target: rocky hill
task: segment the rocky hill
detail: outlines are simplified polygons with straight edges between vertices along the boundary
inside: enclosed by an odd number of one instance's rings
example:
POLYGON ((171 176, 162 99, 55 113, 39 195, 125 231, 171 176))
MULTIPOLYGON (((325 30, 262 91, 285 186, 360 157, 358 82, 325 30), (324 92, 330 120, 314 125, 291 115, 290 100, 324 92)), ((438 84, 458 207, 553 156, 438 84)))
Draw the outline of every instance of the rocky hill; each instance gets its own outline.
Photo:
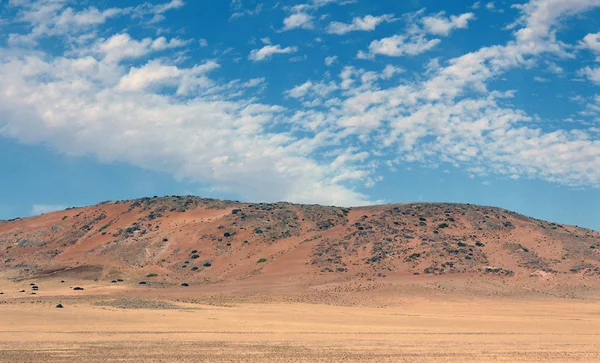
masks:
POLYGON ((130 201, 107 202, 84 208, 75 208, 34 217, 0 222, 0 276, 15 281, 30 279, 69 277, 110 282, 125 279, 163 286, 184 282, 197 285, 211 285, 217 283, 255 282, 266 290, 277 285, 312 287, 326 284, 362 281, 395 283, 445 281, 475 281, 500 282, 504 286, 545 286, 549 288, 572 286, 595 288, 600 285, 600 233, 588 229, 545 222, 497 208, 464 204, 418 203, 349 208, 283 203, 248 203, 176 196, 147 198, 130 201))

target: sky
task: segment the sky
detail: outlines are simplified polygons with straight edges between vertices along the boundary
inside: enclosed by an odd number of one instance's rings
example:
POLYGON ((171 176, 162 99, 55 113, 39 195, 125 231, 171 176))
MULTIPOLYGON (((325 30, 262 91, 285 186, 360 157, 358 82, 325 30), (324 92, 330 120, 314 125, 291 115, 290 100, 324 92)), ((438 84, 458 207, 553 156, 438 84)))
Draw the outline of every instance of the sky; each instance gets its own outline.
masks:
POLYGON ((411 0, 401 1, 333 0, 268 1, 250 0, 171 0, 143 1, 0 0, 0 219, 34 215, 72 206, 158 195, 193 195, 257 202, 283 201, 347 206, 407 202, 456 202, 498 206, 544 220, 600 229, 600 0, 458 1, 411 0))

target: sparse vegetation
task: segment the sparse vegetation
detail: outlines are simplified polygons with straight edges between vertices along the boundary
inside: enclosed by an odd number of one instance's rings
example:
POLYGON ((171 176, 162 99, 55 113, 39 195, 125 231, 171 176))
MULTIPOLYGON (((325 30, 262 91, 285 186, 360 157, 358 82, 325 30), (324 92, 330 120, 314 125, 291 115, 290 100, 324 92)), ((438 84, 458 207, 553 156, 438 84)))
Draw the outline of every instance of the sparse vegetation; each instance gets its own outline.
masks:
POLYGON ((261 258, 256 262, 259 263, 263 263, 267 262, 267 259, 265 258, 261 258))

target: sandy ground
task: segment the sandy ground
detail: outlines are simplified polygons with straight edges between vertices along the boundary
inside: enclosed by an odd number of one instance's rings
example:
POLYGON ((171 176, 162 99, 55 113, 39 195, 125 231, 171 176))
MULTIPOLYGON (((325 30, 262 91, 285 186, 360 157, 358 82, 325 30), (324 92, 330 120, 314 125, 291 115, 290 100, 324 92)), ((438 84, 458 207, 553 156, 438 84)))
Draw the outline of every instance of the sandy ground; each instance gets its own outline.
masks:
POLYGON ((22 298, 0 304, 0 362, 66 362, 70 361, 87 362, 128 361, 134 362, 199 361, 295 361, 312 362, 316 361, 471 362, 600 362, 600 302, 561 300, 520 301, 510 300, 436 301, 417 298, 392 308, 345 307, 309 304, 236 304, 225 306, 173 303, 153 309, 139 309, 137 305, 100 306, 86 299, 66 300, 64 309, 57 309, 53 301, 22 298))

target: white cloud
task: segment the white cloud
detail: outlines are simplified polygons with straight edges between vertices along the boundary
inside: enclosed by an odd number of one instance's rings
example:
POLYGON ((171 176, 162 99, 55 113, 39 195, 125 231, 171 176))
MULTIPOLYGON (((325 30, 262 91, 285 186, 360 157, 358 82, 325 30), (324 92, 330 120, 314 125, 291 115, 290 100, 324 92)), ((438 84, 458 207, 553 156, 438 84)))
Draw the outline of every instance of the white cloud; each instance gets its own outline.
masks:
POLYGON ((140 68, 132 68, 127 75, 123 76, 116 88, 121 91, 140 91, 146 88, 152 84, 157 84, 161 83, 166 84, 177 84, 181 72, 176 66, 171 66, 161 65, 160 62, 155 61, 147 64, 140 68))
POLYGON ((259 49, 253 49, 248 57, 248 59, 256 62, 261 61, 269 60, 274 54, 288 54, 297 52, 297 47, 291 46, 283 48, 279 45, 267 45, 259 49))
POLYGON ((38 204, 34 204, 32 208, 31 214, 34 215, 39 215, 61 210, 65 210, 69 206, 62 205, 58 205, 38 204))
POLYGON ((407 31, 403 34, 399 34, 373 41, 370 43, 368 52, 359 51, 357 55, 358 59, 372 59, 377 55, 396 56, 412 56, 424 53, 432 49, 442 41, 436 38, 428 38, 427 35, 430 34, 441 36, 448 36, 455 29, 464 29, 468 27, 468 22, 474 18, 474 13, 466 13, 457 16, 453 15, 446 17, 444 11, 433 16, 422 17, 423 10, 415 13, 406 14, 405 17, 409 24, 407 31))
POLYGON ((381 16, 377 16, 367 15, 363 17, 357 17, 353 18, 352 23, 348 24, 339 22, 332 22, 327 26, 326 31, 327 33, 332 34, 342 35, 354 31, 373 31, 380 24, 384 22, 389 22, 393 20, 393 14, 386 14, 381 16))
MULTIPOLYGON (((102 161, 120 161, 159 171, 171 173, 179 177, 208 183, 219 190, 243 194, 246 198, 258 200, 286 200, 302 202, 319 202, 331 204, 364 204, 368 199, 333 180, 346 171, 335 171, 309 157, 322 144, 311 139, 299 138, 288 132, 273 133, 266 130, 277 121, 284 108, 244 100, 240 82, 217 84, 198 90, 193 96, 180 100, 167 93, 155 93, 142 87, 146 77, 139 77, 141 83, 125 80, 134 78, 135 70, 122 75, 123 67, 109 63, 103 64, 106 74, 98 75, 99 63, 75 73, 72 60, 58 58, 50 63, 34 55, 25 59, 2 59, 0 70, 0 109, 4 115, 2 131, 4 136, 32 142, 45 141, 62 152, 78 155, 93 153, 102 161), (114 87, 128 82, 130 92, 120 92, 114 87), (101 77, 107 84, 96 82, 101 77)), ((168 68, 150 63, 141 69, 177 74, 190 73, 190 69, 168 68)), ((331 137, 324 133, 320 138, 324 142, 331 137)), ((160 81, 165 78, 154 77, 160 81)))
POLYGON ((200 40, 199 38, 199 43, 201 47, 207 47, 208 45, 208 43, 206 39, 202 38, 200 40))
POLYGON ((593 34, 591 33, 586 35, 580 43, 579 42, 580 46, 588 49, 596 53, 600 53, 600 32, 598 33, 593 34))
POLYGON ((21 7, 16 20, 22 23, 28 24, 30 28, 28 33, 24 34, 13 33, 9 34, 9 42, 12 44, 18 44, 35 45, 40 37, 61 36, 69 33, 74 35, 83 33, 101 24, 105 23, 108 19, 129 13, 131 9, 126 9, 112 8, 101 11, 94 7, 89 7, 80 11, 76 11, 70 7, 66 7, 67 1, 49 0, 42 0, 34 2, 28 2, 18 3, 21 7))
POLYGON ((330 66, 337 61, 338 57, 336 56, 330 56, 326 57, 324 62, 326 66, 330 66))
POLYGON ((398 67, 391 65, 386 65, 386 66, 382 72, 382 78, 385 79, 389 79, 393 77, 395 75, 405 72, 405 70, 400 67, 398 67))
POLYGON ((204 74, 219 67, 217 63, 211 61, 201 65, 188 69, 182 70, 175 66, 171 65, 164 65, 159 61, 152 60, 140 68, 134 67, 130 69, 129 73, 123 76, 116 87, 117 91, 142 91, 152 86, 179 86, 178 94, 184 94, 188 92, 190 88, 190 82, 194 81, 196 85, 201 84, 208 86, 212 85, 212 82, 205 78, 200 77, 204 74))
POLYGON ((449 18, 444 16, 443 11, 433 16, 429 16, 425 17, 421 20, 425 31, 430 34, 442 36, 447 36, 455 29, 467 29, 469 21, 474 19, 475 17, 473 13, 465 13, 458 16, 452 15, 449 18))
POLYGON ((373 58, 375 55, 398 56, 411 56, 420 54, 430 50, 440 43, 440 39, 428 39, 421 35, 414 36, 394 35, 394 36, 372 41, 369 46, 369 54, 359 50, 357 57, 363 59, 373 58))
MULTIPOLYGON (((168 52, 158 53, 172 46, 185 51, 186 41, 155 38, 133 39, 122 29, 104 32, 106 39, 97 39, 95 34, 66 29, 68 35, 86 35, 88 42, 68 54, 40 49, 0 48, 0 134, 24 142, 41 143, 72 155, 94 155, 102 162, 123 162, 206 184, 220 191, 238 192, 250 200, 275 200, 346 205, 369 203, 369 198, 352 188, 360 185, 371 186, 381 179, 375 171, 384 164, 394 168, 401 163, 418 162, 428 166, 451 164, 472 175, 502 175, 508 178, 536 178, 571 186, 600 186, 600 149, 597 128, 566 129, 538 127, 544 120, 518 109, 510 103, 516 92, 488 89, 509 70, 518 67, 554 67, 546 60, 570 56, 572 48, 556 39, 561 20, 600 5, 600 0, 532 0, 516 9, 522 14, 513 26, 514 38, 502 45, 490 45, 451 59, 430 62, 427 71, 414 76, 391 64, 374 70, 347 66, 338 74, 304 81, 286 91, 286 105, 298 103, 297 109, 260 101, 260 89, 265 87, 265 79, 212 79, 210 71, 219 65, 207 59, 185 67, 168 52)), ((432 32, 444 36, 447 28, 436 25, 427 28, 418 17, 406 32, 372 42, 366 57, 384 54, 395 56, 420 54, 434 47, 440 40, 426 36, 432 32)), ((297 52, 297 48, 267 45, 250 53, 251 60, 265 60, 274 54, 297 52)), ((600 115, 600 98, 587 97, 582 106, 588 114, 600 115)), ((294 14, 331 3, 323 0, 295 9, 294 14)), ((587 67, 580 72, 587 77, 593 76, 597 68, 587 67)))
POLYGON ((586 67, 578 71, 578 75, 586 78, 590 81, 595 83, 600 84, 600 67, 596 67, 594 68, 590 67, 586 67))
POLYGON ((547 68, 547 70, 552 73, 559 75, 563 73, 564 71, 564 69, 556 64, 556 63, 549 61, 546 62, 547 68))
POLYGON ((174 38, 168 41, 163 36, 155 39, 145 38, 140 41, 132 39, 130 35, 126 33, 114 35, 107 39, 96 44, 93 50, 96 54, 101 54, 107 62, 118 62, 125 59, 130 59, 139 58, 155 51, 162 51, 168 49, 186 46, 190 42, 174 38))
MULTIPOLYGON (((240 18, 244 16, 254 16, 259 14, 262 12, 263 4, 257 4, 255 8, 251 9, 243 9, 241 6, 241 2, 238 2, 239 6, 235 9, 237 10, 232 13, 230 20, 234 20, 240 18)), ((231 3, 234 4, 235 2, 231 3)))
POLYGON ((284 19, 284 26, 282 30, 286 31, 298 28, 305 29, 311 29, 315 27, 312 21, 313 17, 307 14, 302 12, 298 12, 290 15, 284 19))
MULTIPOLYGON (((389 149, 398 150, 397 162, 420 162, 432 165, 449 163, 478 175, 500 174, 510 178, 538 178, 570 186, 600 186, 600 145, 593 131, 583 129, 550 131, 532 126, 533 117, 520 110, 505 106, 505 100, 514 97, 515 92, 488 91, 488 82, 514 67, 535 65, 539 57, 548 53, 560 56, 569 56, 564 45, 555 38, 555 29, 566 15, 572 16, 600 5, 600 1, 592 0, 533 0, 524 6, 517 7, 523 13, 517 25, 522 25, 515 33, 515 40, 503 45, 486 47, 450 60, 445 66, 431 67, 424 79, 384 88, 376 82, 386 73, 375 74, 348 66, 340 75, 338 89, 327 98, 311 93, 315 81, 299 89, 293 89, 305 105, 331 105, 325 109, 316 109, 312 112, 299 114, 297 123, 313 126, 334 125, 340 137, 355 136, 362 140, 376 140, 380 154, 389 149)), ((409 36, 397 36, 386 46, 375 43, 386 54, 409 54, 402 48, 409 36)), ((597 69, 588 67, 580 72, 595 80, 597 69)), ((556 74, 563 70, 554 64, 546 63, 556 74)), ((588 111, 600 114, 600 107, 595 110, 588 104, 588 111)))
POLYGON ((136 17, 144 19, 149 16, 148 23, 156 23, 161 21, 165 19, 164 13, 171 10, 178 9, 184 6, 183 0, 172 0, 169 2, 156 4, 152 4, 147 2, 137 6, 133 10, 133 12, 136 17))

